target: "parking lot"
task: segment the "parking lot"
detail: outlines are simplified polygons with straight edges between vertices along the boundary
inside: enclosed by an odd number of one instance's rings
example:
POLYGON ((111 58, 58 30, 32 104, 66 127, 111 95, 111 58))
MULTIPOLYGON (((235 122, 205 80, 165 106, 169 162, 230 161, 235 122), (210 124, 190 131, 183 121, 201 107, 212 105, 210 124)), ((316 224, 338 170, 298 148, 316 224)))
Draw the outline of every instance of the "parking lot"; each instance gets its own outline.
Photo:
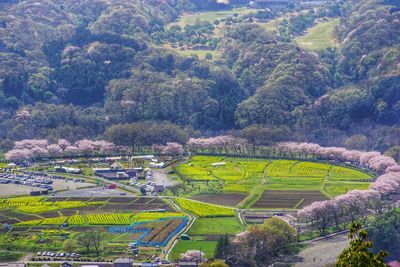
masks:
POLYGON ((45 173, 28 172, 24 173, 10 173, 6 172, 8 173, 0 173, 0 184, 9 184, 22 185, 40 188, 49 190, 53 190, 53 180, 45 173))
POLYGON ((29 195, 31 191, 37 191, 44 190, 41 188, 33 187, 29 186, 12 184, 1 184, 0 187, 1 188, 0 193, 0 197, 15 196, 25 195, 29 195))
POLYGON ((53 191, 76 190, 76 189, 94 186, 94 184, 86 182, 82 180, 78 179, 66 179, 62 177, 45 173, 35 172, 19 172, 13 173, 8 172, 4 173, 0 173, 0 187, 1 185, 0 195, 1 197, 10 196, 25 195, 29 195, 33 191, 53 191))

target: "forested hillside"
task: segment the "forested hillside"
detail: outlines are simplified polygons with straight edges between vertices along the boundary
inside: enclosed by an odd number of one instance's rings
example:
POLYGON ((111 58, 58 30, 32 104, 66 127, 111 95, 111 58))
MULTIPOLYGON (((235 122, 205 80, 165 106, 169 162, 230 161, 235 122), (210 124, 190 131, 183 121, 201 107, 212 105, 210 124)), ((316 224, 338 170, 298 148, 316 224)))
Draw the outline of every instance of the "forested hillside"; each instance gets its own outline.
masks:
MULTIPOLYGON (((242 16, 236 15, 223 22, 219 20, 171 28, 170 23, 175 23, 181 15, 200 10, 233 8, 222 1, 166 0, 128 1, 124 0, 82 0, 6 1, 2 0, 0 7, 0 150, 5 150, 12 146, 13 141, 28 138, 66 139, 73 141, 83 138, 105 137, 117 143, 124 144, 139 141, 147 144, 171 141, 185 142, 188 136, 209 135, 230 132, 258 144, 284 140, 312 141, 327 145, 345 145, 350 148, 362 149, 371 148, 398 154, 400 142, 400 6, 397 1, 383 0, 346 0, 334 1, 314 10, 304 10, 298 5, 282 10, 254 10, 242 16), (332 19, 340 19, 339 26, 334 30, 336 46, 317 51, 310 51, 299 47, 295 39, 320 20, 332 19), (186 45, 209 46, 220 51, 221 56, 217 59, 204 60, 192 55, 184 55, 163 45, 172 41, 186 45), (275 19, 279 22, 275 30, 268 30, 261 24, 275 19), (147 135, 146 130, 158 128, 154 125, 159 125, 159 134, 165 138, 147 135), (170 129, 174 134, 164 135, 170 129)), ((247 4, 245 0, 233 4, 247 4)))

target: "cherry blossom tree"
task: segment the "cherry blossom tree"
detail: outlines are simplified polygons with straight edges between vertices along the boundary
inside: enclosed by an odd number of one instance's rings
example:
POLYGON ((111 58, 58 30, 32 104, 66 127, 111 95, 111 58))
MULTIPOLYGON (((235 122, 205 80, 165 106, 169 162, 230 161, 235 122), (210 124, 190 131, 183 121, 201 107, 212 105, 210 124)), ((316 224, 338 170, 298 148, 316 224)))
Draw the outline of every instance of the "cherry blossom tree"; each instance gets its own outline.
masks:
POLYGON ((22 110, 17 111, 15 117, 15 119, 19 122, 25 121, 31 118, 31 115, 29 111, 25 109, 20 109, 22 110))
POLYGON ((204 252, 197 250, 189 250, 185 252, 187 253, 181 254, 180 260, 182 261, 189 262, 195 262, 199 263, 204 262, 206 261, 205 254, 204 252))
POLYGON ((85 140, 82 140, 75 142, 75 146, 78 148, 79 152, 85 155, 88 155, 93 153, 95 149, 93 142, 93 141, 87 139, 83 139, 85 140))
POLYGON ((227 135, 224 136, 219 136, 207 138, 190 138, 188 142, 187 141, 187 145, 197 147, 211 147, 232 146, 239 146, 246 143, 246 140, 227 135))
POLYGON ((177 143, 173 142, 167 142, 167 144, 165 145, 153 145, 153 150, 162 154, 169 155, 178 155, 183 154, 184 151, 183 146, 177 143))
POLYGON ((29 160, 32 158, 32 154, 30 150, 26 149, 13 149, 5 154, 5 156, 6 160, 18 162, 22 161, 29 160))
POLYGON ((79 152, 79 151, 78 147, 70 145, 71 146, 67 146, 65 150, 65 154, 69 156, 73 156, 78 154, 79 152))
POLYGON ((101 141, 95 141, 93 142, 93 146, 94 146, 96 150, 100 151, 102 153, 109 153, 115 151, 116 147, 113 143, 103 140, 99 140, 101 141))
POLYGON ((30 150, 30 151, 32 155, 32 156, 35 160, 37 158, 47 157, 49 155, 49 151, 45 148, 39 147, 35 147, 30 150))
POLYGON ((69 146, 71 145, 71 143, 64 139, 59 139, 58 141, 58 145, 64 150, 69 146))
POLYGON ((348 150, 344 148, 340 147, 322 147, 317 144, 288 142, 278 143, 278 147, 279 147, 285 150, 295 151, 306 154, 314 155, 323 159, 346 161, 358 164, 362 166, 370 168, 379 173, 388 172, 395 170, 400 171, 400 168, 394 159, 390 157, 385 156, 378 152, 365 152, 353 150, 348 150))
POLYGON ((298 217, 305 221, 307 223, 309 223, 317 229, 318 229, 320 233, 322 236, 326 235, 326 231, 329 226, 331 225, 332 221, 330 210, 328 208, 328 204, 327 206, 328 201, 317 201, 307 206, 300 211, 298 213, 298 217))
POLYGON ((47 148, 50 156, 57 157, 62 156, 63 154, 63 149, 57 144, 50 144, 52 145, 48 145, 47 148))
POLYGON ((46 148, 48 145, 48 141, 43 139, 26 139, 24 140, 23 140, 15 142, 14 149, 31 149, 35 147, 37 147, 46 148))

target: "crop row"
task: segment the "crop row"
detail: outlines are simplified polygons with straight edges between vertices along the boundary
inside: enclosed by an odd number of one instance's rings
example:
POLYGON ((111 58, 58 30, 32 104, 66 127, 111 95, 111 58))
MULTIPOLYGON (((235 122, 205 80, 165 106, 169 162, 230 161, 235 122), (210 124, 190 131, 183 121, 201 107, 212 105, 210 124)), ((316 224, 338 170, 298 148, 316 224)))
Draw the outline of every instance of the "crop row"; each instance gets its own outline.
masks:
POLYGON ((184 215, 182 213, 162 212, 144 212, 135 215, 131 213, 122 213, 100 214, 79 215, 65 216, 60 217, 50 218, 21 222, 16 224, 18 226, 25 226, 48 225, 60 225, 66 222, 71 225, 87 225, 85 224, 94 225, 129 225, 134 222, 156 221, 161 219, 168 218, 182 217, 184 215))
POLYGON ((229 216, 233 216, 235 215, 235 211, 233 209, 225 207, 195 201, 187 199, 180 198, 176 198, 175 200, 178 205, 183 209, 196 215, 200 217, 216 217, 229 216))

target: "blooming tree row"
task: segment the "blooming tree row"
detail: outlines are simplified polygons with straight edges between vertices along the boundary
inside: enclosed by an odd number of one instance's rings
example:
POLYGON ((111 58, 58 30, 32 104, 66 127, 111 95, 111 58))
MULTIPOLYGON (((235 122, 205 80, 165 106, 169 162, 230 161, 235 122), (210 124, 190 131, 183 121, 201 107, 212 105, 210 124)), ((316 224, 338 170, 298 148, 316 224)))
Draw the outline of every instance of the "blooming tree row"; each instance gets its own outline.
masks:
POLYGON ((166 145, 161 145, 157 144, 152 146, 152 149, 156 152, 166 155, 176 155, 183 154, 184 150, 183 146, 180 144, 173 142, 167 142, 166 145))
POLYGON ((73 144, 64 139, 60 139, 57 143, 50 144, 47 140, 43 139, 28 139, 24 140, 15 142, 14 148, 5 154, 5 159, 12 161, 21 161, 35 159, 45 157, 73 156, 78 155, 90 155, 96 152, 104 154, 115 152, 118 148, 112 143, 102 140, 98 141, 94 141, 86 139, 77 141, 73 144))
POLYGON ((244 139, 238 138, 232 136, 226 135, 222 135, 224 136, 219 136, 207 138, 190 138, 188 142, 187 143, 188 146, 199 147, 204 147, 208 148, 226 146, 230 146, 234 147, 235 146, 239 146, 245 144, 246 142, 244 139))
POLYGON ((400 200, 400 166, 392 158, 385 156, 378 152, 365 152, 336 147, 322 147, 316 144, 304 143, 290 143, 279 143, 278 147, 288 150, 313 155, 322 159, 347 161, 370 168, 382 174, 375 181, 368 190, 354 190, 330 200, 325 201, 315 202, 299 211, 298 216, 300 227, 308 227, 319 230, 321 235, 325 235, 326 231, 329 226, 334 226, 338 229, 344 229, 349 223, 357 221, 363 221, 371 214, 377 214, 398 205, 400 200))
POLYGON ((305 143, 285 142, 283 143, 279 143, 278 146, 283 149, 299 152, 306 154, 314 155, 322 159, 346 161, 366 167, 370 168, 380 173, 387 171, 395 171, 400 172, 400 168, 394 159, 390 157, 385 156, 378 152, 366 152, 354 150, 348 150, 344 148, 340 147, 322 147, 317 144, 309 143, 305 143))

